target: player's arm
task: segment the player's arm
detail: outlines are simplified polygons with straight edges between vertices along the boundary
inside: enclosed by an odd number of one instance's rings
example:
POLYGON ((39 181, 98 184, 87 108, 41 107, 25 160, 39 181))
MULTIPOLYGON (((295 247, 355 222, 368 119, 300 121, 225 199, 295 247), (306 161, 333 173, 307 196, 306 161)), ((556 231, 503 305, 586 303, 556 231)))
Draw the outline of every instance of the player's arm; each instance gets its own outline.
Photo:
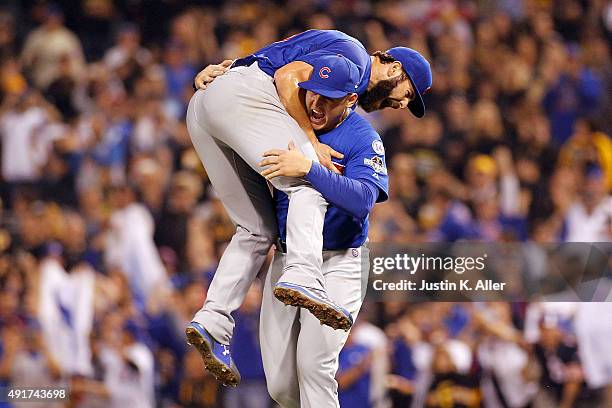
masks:
POLYGON ((337 375, 338 388, 343 390, 349 388, 356 382, 364 375, 366 374, 371 367, 372 361, 372 353, 368 352, 361 360, 354 365, 338 372, 337 375))
POLYGON ((337 207, 342 209, 357 218, 362 219, 367 216, 379 198, 379 189, 372 183, 366 180, 353 179, 330 171, 319 164, 306 157, 290 143, 288 150, 273 149, 264 153, 264 158, 258 165, 263 166, 270 166, 260 173, 268 180, 279 176, 305 178, 327 201, 337 207))
POLYGON ((298 87, 298 83, 306 81, 310 78, 313 70, 312 66, 302 61, 294 61, 278 69, 274 75, 275 83, 279 97, 285 108, 306 134, 309 140, 315 149, 320 163, 334 172, 339 172, 332 163, 331 157, 342 159, 343 155, 330 147, 319 142, 315 134, 307 114, 307 110, 305 104, 305 91, 298 87))
POLYGON ((576 360, 566 365, 564 369, 565 373, 565 379, 563 387, 562 398, 559 404, 560 408, 568 408, 573 407, 576 400, 581 389, 582 383, 584 381, 584 377, 581 366, 576 360))
POLYGON ((379 196, 379 188, 367 180, 350 178, 340 174, 334 173, 323 167, 318 163, 313 163, 311 169, 304 177, 330 203, 360 219, 365 218, 370 212, 377 201, 379 196))

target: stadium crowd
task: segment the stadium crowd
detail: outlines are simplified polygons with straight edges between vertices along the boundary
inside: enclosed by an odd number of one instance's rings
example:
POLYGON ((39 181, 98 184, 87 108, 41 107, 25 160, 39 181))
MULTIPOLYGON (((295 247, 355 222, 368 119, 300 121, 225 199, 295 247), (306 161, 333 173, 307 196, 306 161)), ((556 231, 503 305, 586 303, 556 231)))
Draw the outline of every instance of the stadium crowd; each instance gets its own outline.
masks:
MULTIPOLYGON (((79 2, 7 1, 0 12, 0 101, 1 174, 0 239, 0 386, 60 385, 70 387, 70 407, 270 407, 257 341, 261 287, 255 283, 237 316, 232 349, 244 382, 237 389, 222 389, 203 369, 198 353, 185 345, 183 327, 202 304, 216 263, 234 229, 210 185, 189 140, 184 120, 195 74, 205 65, 245 55, 266 44, 308 28, 342 30, 360 39, 371 52, 399 44, 417 49, 431 61, 435 83, 426 99, 428 114, 420 121, 405 112, 387 110, 367 115, 382 136, 386 148, 391 190, 388 202, 376 205, 370 219, 370 242, 396 244, 466 240, 493 242, 607 242, 612 240, 612 61, 612 3, 602 0, 522 0, 244 1, 162 2, 94 0, 79 2)), ((612 407, 612 366, 599 373, 596 360, 611 360, 612 310, 607 304, 571 303, 414 303, 406 302, 366 303, 341 357, 338 378, 341 407, 612 407), (599 338, 598 345, 581 340, 599 338)))

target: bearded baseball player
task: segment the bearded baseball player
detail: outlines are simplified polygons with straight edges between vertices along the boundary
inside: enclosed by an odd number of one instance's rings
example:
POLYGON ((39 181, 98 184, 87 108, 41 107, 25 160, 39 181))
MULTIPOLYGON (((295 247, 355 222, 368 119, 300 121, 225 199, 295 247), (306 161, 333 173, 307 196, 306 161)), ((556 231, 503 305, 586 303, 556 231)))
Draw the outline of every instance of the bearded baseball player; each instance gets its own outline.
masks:
MULTIPOLYGON (((358 97, 348 97, 349 92, 359 95, 360 105, 368 111, 389 107, 396 108, 408 107, 418 118, 425 114, 421 94, 431 86, 431 73, 428 62, 414 50, 399 47, 370 56, 356 39, 337 31, 310 30, 271 45, 246 58, 235 61, 230 69, 194 95, 188 109, 187 122, 190 135, 212 183, 230 216, 237 225, 237 230, 221 259, 205 303, 186 330, 188 341, 198 349, 208 370, 225 385, 238 385, 240 376, 230 356, 229 345, 234 324, 231 314, 241 304, 248 289, 277 235, 276 217, 267 185, 256 169, 265 153, 293 142, 293 146, 312 162, 315 169, 326 169, 318 161, 334 169, 331 158, 342 159, 343 155, 318 141, 315 131, 329 129, 333 119, 311 101, 307 104, 304 90, 297 85, 317 77, 323 80, 330 78, 332 68, 326 65, 314 70, 318 59, 339 54, 356 66, 357 75, 349 87, 326 89, 327 98, 347 101, 358 97)), ((321 323, 334 328, 349 329, 353 321, 352 313, 332 300, 326 293, 323 271, 323 224, 328 204, 308 180, 282 175, 285 164, 263 161, 263 166, 270 166, 263 174, 276 188, 289 196, 284 232, 286 253, 282 276, 274 285, 274 296, 282 302, 308 310, 321 323)), ((196 77, 196 86, 203 86, 210 72, 196 77)), ((378 158, 369 167, 381 168, 378 158)), ((216 66, 212 70, 225 71, 224 66, 216 66)))

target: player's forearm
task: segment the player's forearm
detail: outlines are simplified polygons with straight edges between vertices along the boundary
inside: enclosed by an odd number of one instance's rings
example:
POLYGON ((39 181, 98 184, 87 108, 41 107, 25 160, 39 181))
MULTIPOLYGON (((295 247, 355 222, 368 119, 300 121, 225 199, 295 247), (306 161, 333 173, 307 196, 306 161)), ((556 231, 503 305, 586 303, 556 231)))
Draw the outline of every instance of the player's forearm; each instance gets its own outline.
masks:
POLYGON ((56 379, 61 377, 61 368, 58 362, 49 351, 48 351, 45 346, 43 353, 44 357, 46 358, 49 371, 52 377, 56 379))
POLYGON ((342 372, 338 373, 337 377, 338 387, 340 389, 345 389, 351 386, 362 377, 364 373, 369 368, 364 364, 359 364, 350 368, 349 368, 342 372))
POLYGON ((280 99, 287 112, 297 122, 300 127, 306 134, 311 143, 315 145, 318 141, 306 112, 305 99, 302 90, 298 87, 298 83, 309 79, 312 69, 308 64, 301 62, 294 62, 278 70, 274 76, 276 88, 280 99))
POLYGON ((581 383, 575 381, 565 382, 563 389, 562 398, 560 402, 560 408, 569 408, 573 406, 576 399, 580 390, 581 383))
POLYGON ((366 217, 373 207, 378 197, 378 188, 368 183, 346 177, 332 172, 318 163, 312 163, 311 169, 305 176, 306 180, 310 182, 315 189, 331 204, 346 211, 357 218, 362 219, 366 217))
POLYGON ((5 350, 3 355, 0 359, 0 380, 8 380, 10 377, 13 364, 15 356, 16 356, 16 352, 12 350, 5 350))

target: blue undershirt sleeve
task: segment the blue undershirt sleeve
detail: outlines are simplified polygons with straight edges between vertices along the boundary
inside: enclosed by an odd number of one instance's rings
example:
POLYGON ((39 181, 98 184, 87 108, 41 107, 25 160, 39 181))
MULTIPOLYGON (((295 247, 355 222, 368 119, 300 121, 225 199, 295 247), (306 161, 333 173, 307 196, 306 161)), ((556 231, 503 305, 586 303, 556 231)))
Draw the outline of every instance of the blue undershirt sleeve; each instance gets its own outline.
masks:
POLYGON ((305 178, 331 204, 348 212, 352 215, 361 219, 366 217, 372 209, 378 198, 379 190, 374 184, 367 181, 352 179, 333 172, 324 167, 317 162, 313 162, 311 169, 305 178))

